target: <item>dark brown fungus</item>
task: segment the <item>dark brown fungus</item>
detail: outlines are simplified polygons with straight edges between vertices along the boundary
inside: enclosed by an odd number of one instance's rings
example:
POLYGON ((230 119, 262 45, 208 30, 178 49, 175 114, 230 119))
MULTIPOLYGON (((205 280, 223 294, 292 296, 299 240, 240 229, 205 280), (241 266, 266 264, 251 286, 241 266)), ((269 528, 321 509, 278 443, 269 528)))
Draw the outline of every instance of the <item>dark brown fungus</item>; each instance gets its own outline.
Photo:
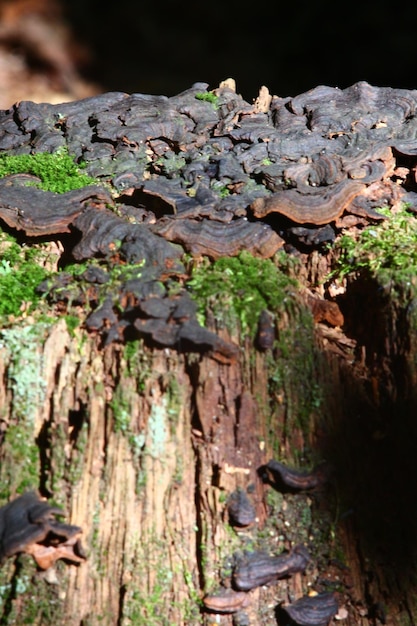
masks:
POLYGON ((214 333, 203 327, 196 320, 191 319, 180 326, 178 333, 179 345, 179 349, 209 350, 212 358, 223 363, 232 363, 236 361, 239 353, 239 346, 223 339, 214 333))
POLYGON ((0 179, 0 217, 9 227, 24 231, 27 236, 39 236, 64 233, 69 233, 71 224, 83 211, 87 202, 99 204, 112 203, 111 194, 103 188, 94 185, 60 194, 42 190, 32 187, 22 186, 19 182, 22 175, 12 175, 0 179))
POLYGON ((249 604, 250 598, 246 592, 241 592, 226 588, 217 591, 216 593, 205 596, 203 600, 204 607, 210 612, 228 614, 235 613, 249 604))
POLYGON ((302 545, 297 545, 289 553, 285 553, 277 556, 271 556, 262 552, 256 552, 246 553, 243 558, 239 559, 233 571, 232 580, 234 588, 240 591, 248 591, 256 587, 261 586, 282 578, 289 576, 298 572, 304 572, 310 560, 310 556, 306 547, 302 545))
POLYGON ((0 508, 0 564, 4 562, 7 558, 22 552, 32 555, 40 569, 46 569, 53 565, 57 559, 66 559, 74 563, 81 563, 85 558, 81 544, 80 537, 82 530, 77 526, 61 523, 55 519, 55 515, 62 515, 60 508, 52 507, 35 492, 31 491, 24 494, 0 508))
POLYGON ((263 467, 263 472, 268 482, 279 490, 284 491, 288 490, 293 491, 300 491, 313 489, 321 485, 326 481, 328 473, 328 466, 324 463, 319 465, 311 471, 302 471, 289 468, 279 461, 271 460, 263 467))
POLYGON ((204 254, 214 259, 224 256, 236 256, 244 249, 256 256, 267 258, 271 257, 283 246, 284 242, 278 234, 267 225, 248 221, 244 218, 238 218, 227 224, 212 220, 172 219, 162 220, 152 227, 153 231, 161 235, 169 241, 182 244, 186 250, 194 254, 204 254))
POLYGON ((243 527, 249 526, 255 522, 256 518, 256 514, 254 506, 250 501, 246 493, 243 489, 239 488, 232 492, 227 501, 227 509, 230 523, 232 526, 243 527))
POLYGON ((337 599, 333 593, 323 593, 315 595, 302 597, 293 603, 288 605, 282 605, 281 607, 295 623, 301 626, 326 626, 333 617, 337 614, 339 609, 337 599))
POLYGON ((308 187, 308 193, 302 193, 297 187, 277 192, 271 195, 255 199, 250 206, 256 218, 263 218, 271 213, 278 213, 297 223, 309 223, 317 225, 323 225, 335 220, 345 211, 351 201, 364 190, 365 185, 357 181, 349 180, 343 180, 335 185, 320 187, 308 187))
MULTIPOLYGON (((214 258, 236 255, 243 249, 263 258, 271 257, 284 245, 304 253, 333 243, 339 231, 383 219, 377 208, 408 201, 415 185, 417 91, 373 87, 363 81, 344 89, 320 86, 293 98, 270 97, 265 88, 254 106, 226 86, 216 90, 216 107, 195 95, 206 92, 207 85, 198 84, 174 97, 113 93, 56 105, 21 102, 0 113, 0 150, 21 154, 52 152, 64 146, 76 159, 84 159, 87 174, 113 186, 113 194, 104 186, 92 186, 62 194, 46 192, 25 183, 38 181, 25 173, 0 178, 0 221, 35 238, 70 233, 63 241, 73 247, 68 252, 77 261, 99 257, 104 272, 91 271, 83 277, 51 278, 41 289, 60 307, 90 302, 94 312, 85 324, 93 330, 122 341, 129 326, 161 344, 184 350, 207 350, 226 363, 236 358, 238 348, 202 331, 196 324, 196 314, 183 304, 172 310, 164 289, 148 301, 147 286, 154 281, 160 284, 185 272, 181 259, 185 251, 214 258), (140 276, 111 285, 106 279, 113 265, 141 264, 140 276)), ((341 314, 332 303, 312 302, 315 319, 331 324, 341 324, 341 314)), ((264 351, 274 344, 274 327, 262 313, 256 347, 264 351)))
POLYGON ((258 349, 264 351, 272 348, 275 340, 276 334, 275 328, 274 317, 270 312, 265 309, 261 311, 258 321, 257 333, 255 339, 255 344, 258 349))
POLYGON ((309 163, 298 163, 288 166, 284 171, 285 180, 292 181, 297 187, 302 188, 306 185, 316 186, 321 185, 331 185, 339 182, 346 177, 346 173, 342 171, 342 161, 340 157, 335 155, 318 155, 313 157, 309 163))

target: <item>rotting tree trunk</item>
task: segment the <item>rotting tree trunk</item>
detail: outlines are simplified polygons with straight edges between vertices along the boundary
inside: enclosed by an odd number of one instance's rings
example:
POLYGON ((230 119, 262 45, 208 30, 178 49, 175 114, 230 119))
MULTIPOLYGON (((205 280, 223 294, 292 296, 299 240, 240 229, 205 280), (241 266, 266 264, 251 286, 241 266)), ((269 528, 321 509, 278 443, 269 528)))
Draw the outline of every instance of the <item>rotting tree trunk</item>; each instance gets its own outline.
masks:
POLYGON ((82 528, 87 559, 78 566, 62 562, 42 573, 25 553, 7 560, 0 571, 0 624, 61 624, 65 626, 205 624, 279 626, 288 623, 278 607, 313 592, 334 591, 340 607, 338 618, 348 626, 386 623, 395 626, 415 623, 415 454, 415 293, 392 284, 391 292, 375 281, 352 281, 340 302, 345 321, 340 331, 338 317, 321 325, 317 302, 331 314, 332 303, 308 293, 308 287, 323 295, 320 285, 329 268, 329 254, 299 250, 318 249, 350 225, 360 228, 383 218, 374 211, 381 199, 393 205, 414 190, 415 146, 411 139, 415 94, 408 94, 409 108, 403 104, 405 95, 360 84, 345 93, 319 88, 312 106, 308 95, 290 104, 279 99, 254 108, 224 86, 212 97, 201 84, 174 99, 106 94, 96 100, 55 108, 23 102, 2 115, 1 149, 26 152, 63 149, 89 162, 89 174, 113 186, 114 198, 104 186, 72 190, 64 198, 27 186, 26 172, 2 178, 1 218, 12 232, 23 231, 23 239, 62 237, 63 262, 90 260, 85 280, 63 270, 41 291, 52 305, 55 322, 35 315, 9 324, 0 332, 1 504, 32 488, 65 511, 65 520, 82 528), (285 242, 301 259, 300 282, 273 311, 275 340, 261 352, 238 326, 211 321, 210 332, 200 327, 187 288, 184 250, 212 258, 237 256, 243 250, 270 260, 285 242), (278 555, 306 545, 312 557, 305 570, 264 586, 265 553, 245 579, 254 589, 230 595, 236 565, 258 551, 278 555), (271 459, 306 470, 325 460, 329 468, 328 482, 296 493, 268 484, 264 465, 271 459), (352 146, 361 145, 363 123, 369 126, 370 147, 355 161, 328 158, 348 131, 330 132, 341 110, 351 112, 352 146), (250 526, 234 529, 227 511, 231 494, 246 496, 255 510, 250 526), (83 328, 70 332, 62 316, 84 307, 83 328), (298 163, 288 172, 288 147, 298 163), (304 168, 306 151, 312 153, 312 168, 304 168), (235 615, 224 611, 226 602, 235 603, 235 615), (168 123, 154 122, 163 110, 168 123), (242 160, 242 142, 250 145, 242 160), (232 160, 215 160, 231 152, 232 160), (177 187, 180 173, 187 184, 177 187), (388 121, 380 122, 385 107, 388 121), (240 348, 235 355, 230 339, 240 348))
MULTIPOLYGON (((415 379, 413 317, 388 299, 378 302, 380 326, 367 345, 362 336, 356 339, 371 355, 359 367, 335 349, 327 329, 319 325, 314 331, 310 314, 298 297, 280 313, 278 326, 279 350, 261 352, 245 339, 237 363, 225 365, 205 356, 148 348, 140 341, 100 348, 96 338, 78 330, 70 334, 63 319, 57 323, 24 323, 3 332, 1 355, 1 394, 2 418, 1 479, 3 492, 12 495, 26 487, 38 488, 66 511, 66 520, 82 527, 87 560, 78 567, 58 562, 56 568, 40 574, 27 554, 8 560, 1 572, 2 623, 63 624, 67 626, 149 624, 232 624, 232 615, 208 614, 201 609, 201 597, 231 583, 232 554, 256 547, 278 553, 299 543, 310 545, 312 561, 306 572, 249 592, 250 601, 233 623, 277 624, 276 606, 305 594, 310 589, 337 589, 341 606, 347 609, 344 624, 371 624, 383 619, 392 626, 416 622, 416 610, 410 582, 414 574, 413 520, 405 510, 416 511, 408 472, 414 473, 413 446, 415 440, 413 383, 415 379), (262 481, 257 470, 273 457, 297 466, 328 458, 335 474, 329 486, 311 494, 280 494, 262 481), (257 520, 253 527, 236 532, 227 524, 226 499, 237 488, 246 491, 255 507, 257 520), (403 450, 408 464, 401 464, 403 450)), ((355 320, 355 291, 352 302, 345 306, 347 316, 355 320)))
MULTIPOLYGON (((101 350, 96 340, 78 331, 71 337, 63 320, 54 324, 26 324, 4 332, 2 347, 2 416, 3 432, 1 478, 8 494, 37 487, 67 512, 66 520, 82 527, 87 560, 78 567, 58 562, 56 570, 34 575, 34 565, 27 554, 8 561, 2 571, 3 606, 2 623, 61 623, 70 626, 83 624, 194 624, 211 623, 199 610, 203 592, 216 590, 224 564, 245 542, 228 526, 224 500, 237 487, 248 490, 256 508, 259 529, 263 528, 267 512, 263 485, 257 469, 271 457, 279 440, 282 452, 300 444, 300 431, 271 421, 268 391, 268 357, 246 344, 237 363, 226 365, 196 354, 182 355, 170 350, 151 350, 138 341, 123 347, 111 345, 101 350)), ((274 607, 259 600, 265 623, 274 623, 274 607)), ((255 591, 251 611, 260 611, 255 591)), ((274 539, 275 544, 289 547, 289 540, 274 539)), ((231 624, 231 616, 224 616, 221 623, 231 624)), ((301 585, 298 574, 291 584, 301 585)), ((289 408, 280 412, 290 416, 289 408)))

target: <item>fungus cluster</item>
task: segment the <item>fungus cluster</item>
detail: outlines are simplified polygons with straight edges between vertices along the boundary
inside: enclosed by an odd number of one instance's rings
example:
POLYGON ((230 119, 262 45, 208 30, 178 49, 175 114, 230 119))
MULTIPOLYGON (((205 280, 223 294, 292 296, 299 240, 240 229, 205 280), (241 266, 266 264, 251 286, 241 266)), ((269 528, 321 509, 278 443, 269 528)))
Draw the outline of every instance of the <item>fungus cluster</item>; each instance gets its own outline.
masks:
POLYGON ((34 491, 30 491, 23 494, 0 508, 0 564, 10 557, 20 553, 26 553, 32 555, 38 567, 43 570, 50 568, 58 559, 64 559, 73 563, 79 563, 85 560, 85 555, 81 543, 82 528, 58 521, 55 516, 63 516, 61 509, 51 506, 34 491))
MULTIPOLYGON (((214 613, 244 614, 244 610, 251 604, 250 592, 254 589, 265 585, 269 585, 298 573, 303 574, 313 560, 307 547, 301 543, 277 555, 272 555, 260 550, 245 550, 236 554, 231 560, 233 564, 230 580, 223 580, 221 585, 216 591, 205 596, 203 602, 207 611, 214 613)), ((302 626, 326 626, 339 610, 339 604, 335 593, 326 591, 302 596, 293 602, 280 604, 277 608, 278 623, 286 624, 289 616, 292 623, 302 626)), ((329 476, 329 468, 323 464, 310 471, 295 470, 278 461, 272 459, 257 471, 263 480, 281 492, 299 493, 313 490, 323 486, 329 476)), ((256 519, 255 508, 244 490, 238 489, 231 493, 227 501, 228 522, 237 530, 255 525, 256 519)))
MULTIPOLYGON (((404 202, 412 209, 416 207, 417 125, 417 91, 377 87, 361 81, 344 90, 321 86, 295 97, 261 96, 253 103, 247 102, 226 84, 210 92, 202 82, 173 97, 112 92, 69 103, 51 105, 21 102, 0 113, 0 150, 9 155, 68 152, 98 184, 60 194, 28 186, 34 179, 23 174, 5 175, 0 181, 0 219, 10 228, 42 240, 65 236, 66 257, 85 264, 100 258, 106 266, 144 263, 144 272, 139 280, 122 283, 91 300, 95 309, 87 327, 103 334, 107 342, 122 338, 127 328, 159 344, 184 349, 209 350, 226 362, 236 357, 237 347, 223 342, 200 327, 184 292, 182 259, 185 252, 211 257, 234 256, 245 250, 264 258, 272 257, 280 248, 308 251, 332 243, 343 229, 375 223, 385 218, 376 209, 404 202), (177 283, 175 298, 166 286, 170 280, 177 283)), ((43 292, 53 302, 65 302, 65 281, 69 280, 64 267, 58 278, 43 286, 43 292)), ((80 283, 78 292, 73 288, 70 301, 81 304, 86 291, 80 283)), ((100 291, 95 282, 92 294, 100 291)))

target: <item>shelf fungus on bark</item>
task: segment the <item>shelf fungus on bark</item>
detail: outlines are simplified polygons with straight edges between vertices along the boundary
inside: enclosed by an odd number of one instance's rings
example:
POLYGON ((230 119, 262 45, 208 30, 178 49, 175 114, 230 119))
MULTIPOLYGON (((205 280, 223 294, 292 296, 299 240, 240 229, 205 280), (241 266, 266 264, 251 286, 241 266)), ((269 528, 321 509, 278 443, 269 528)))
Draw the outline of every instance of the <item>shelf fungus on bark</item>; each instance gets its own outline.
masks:
POLYGON ((249 499, 246 493, 243 489, 239 488, 231 493, 227 501, 227 510, 231 526, 243 528, 250 526, 256 521, 256 513, 255 508, 249 499))
POLYGON ((61 509, 51 506, 34 491, 29 491, 0 508, 0 564, 4 563, 7 558, 19 553, 26 553, 32 555, 39 568, 44 570, 49 568, 59 559, 64 559, 74 563, 80 563, 84 561, 85 557, 80 538, 82 531, 80 527, 60 522, 55 519, 55 515, 63 515, 61 509))
POLYGON ((234 590, 229 588, 219 589, 216 593, 206 595, 203 599, 203 603, 206 610, 210 612, 225 614, 230 614, 235 613, 248 606, 250 602, 250 596, 247 592, 234 590))
POLYGON ((252 255, 270 259, 283 245, 285 241, 270 227, 266 224, 249 221, 245 218, 237 218, 228 224, 211 220, 175 219, 168 219, 153 226, 152 230, 172 242, 181 243, 185 249, 193 254, 204 254, 214 259, 224 256, 236 256, 243 250, 248 250, 252 255))
POLYGON ((270 460, 266 465, 261 468, 260 472, 263 476, 266 482, 268 482, 277 489, 281 491, 301 491, 314 489, 324 484, 328 480, 329 466, 325 463, 320 464, 311 471, 303 471, 290 468, 278 461, 274 460, 270 460))
POLYGON ((31 186, 27 186, 28 182, 40 181, 36 177, 19 174, 15 174, 0 178, 0 218, 11 228, 24 231, 26 235, 37 237, 71 232, 70 225, 83 211, 88 203, 103 207, 106 203, 112 203, 111 194, 103 187, 92 185, 60 194, 35 188, 31 186))
POLYGON ((304 596, 297 600, 293 603, 288 605, 281 605, 281 609, 299 626, 326 626, 333 617, 337 614, 339 609, 337 599, 333 593, 326 592, 320 594, 308 596, 304 596))
POLYGON ((310 555, 306 547, 302 545, 296 545, 290 552, 275 556, 271 556, 263 552, 249 552, 239 559, 233 571, 232 579, 233 587, 240 591, 247 591, 299 572, 304 572, 310 560, 310 555))
POLYGON ((264 308, 259 315, 257 331, 255 338, 255 345, 259 350, 264 351, 272 348, 276 337, 276 333, 274 315, 265 309, 264 308))
POLYGON ((263 218, 272 213, 278 213, 297 223, 304 224, 324 225, 335 220, 341 216, 351 201, 364 190, 365 184, 356 181, 345 179, 333 185, 318 187, 308 187, 308 192, 302 192, 297 188, 292 188, 280 191, 268 196, 257 198, 250 204, 255 218, 263 218))

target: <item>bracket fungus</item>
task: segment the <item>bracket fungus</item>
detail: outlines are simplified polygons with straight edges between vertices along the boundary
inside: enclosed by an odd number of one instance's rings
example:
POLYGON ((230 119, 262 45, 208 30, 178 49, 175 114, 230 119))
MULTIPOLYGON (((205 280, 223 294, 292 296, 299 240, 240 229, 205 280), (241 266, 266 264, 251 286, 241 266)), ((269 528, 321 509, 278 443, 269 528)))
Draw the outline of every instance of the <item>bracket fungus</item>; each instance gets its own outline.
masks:
POLYGON ((271 556, 262 552, 249 552, 239 559, 233 571, 232 579, 233 587, 240 591, 248 591, 252 589, 292 575, 298 572, 304 572, 311 558, 309 553, 306 547, 302 545, 297 545, 290 552, 281 554, 277 556, 271 556))
POLYGON ((229 495, 227 502, 227 510, 230 524, 235 527, 249 527, 256 521, 256 513, 255 508, 249 499, 247 494, 243 489, 238 488, 229 495))
POLYGON ((260 469, 260 472, 266 481, 281 491, 293 491, 295 492, 314 489, 324 484, 328 478, 329 468, 326 463, 320 464, 311 471, 306 471, 293 469, 278 461, 271 459, 265 466, 260 469))
POLYGON ((0 564, 10 557, 19 553, 26 553, 32 555, 39 568, 45 570, 52 566, 59 559, 64 559, 74 563, 80 563, 84 561, 85 557, 80 538, 82 531, 81 527, 57 521, 54 516, 63 514, 61 509, 51 506, 34 491, 30 491, 23 494, 0 508, 0 564))
POLYGON ((333 617, 337 614, 339 609, 337 600, 334 594, 329 592, 319 594, 311 595, 301 597, 293 603, 286 605, 282 605, 281 607, 294 623, 300 626, 326 626, 333 617))
MULTIPOLYGON (((386 219, 376 209, 409 200, 414 187, 417 162, 417 90, 392 89, 359 82, 345 89, 321 86, 294 97, 269 96, 264 90, 253 104, 247 102, 225 83, 210 93, 206 83, 198 83, 172 97, 113 92, 58 105, 20 102, 0 113, 0 152, 17 157, 66 151, 96 184, 57 195, 28 185, 31 172, 4 174, 0 181, 0 220, 12 229, 43 241, 64 235, 66 258, 123 265, 143 262, 149 280, 164 283, 183 274, 181 262, 185 252, 215 258, 238 255, 243 249, 255 256, 270 258, 283 247, 292 250, 312 250, 332 243, 343 229, 386 219)), ((105 310, 90 313, 89 330, 105 334, 105 341, 121 340, 127 328, 160 344, 211 350, 227 360, 238 347, 220 345, 206 333, 198 331, 195 314, 186 320, 150 315, 139 307, 126 311, 133 299, 116 292, 109 298, 110 286, 97 300, 106 303, 105 310)), ((61 304, 58 284, 62 277, 50 282, 50 301, 61 304)), ((134 298, 140 303, 149 283, 145 279, 136 283, 134 298)), ((177 288, 186 290, 179 278, 177 288)), ((166 290, 157 297, 167 298, 166 290)))

